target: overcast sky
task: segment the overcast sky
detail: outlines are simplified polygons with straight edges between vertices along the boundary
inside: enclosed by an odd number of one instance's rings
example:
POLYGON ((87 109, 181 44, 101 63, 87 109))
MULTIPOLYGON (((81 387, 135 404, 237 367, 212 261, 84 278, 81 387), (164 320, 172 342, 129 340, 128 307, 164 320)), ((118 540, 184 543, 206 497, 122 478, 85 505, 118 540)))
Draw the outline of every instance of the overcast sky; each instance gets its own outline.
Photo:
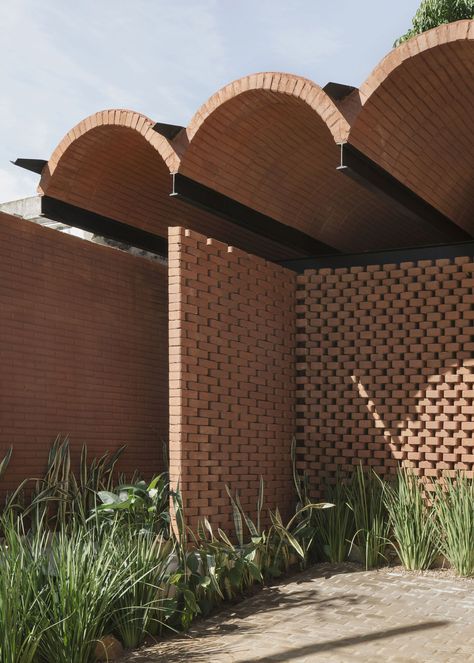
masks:
POLYGON ((11 165, 8 161, 17 157, 48 158, 61 137, 80 120, 97 110, 116 107, 137 110, 158 121, 185 125, 203 102, 218 89, 235 78, 258 71, 284 71, 303 75, 322 85, 332 81, 358 86, 391 47, 395 38, 406 31, 419 4, 417 0, 232 0, 0 0, 1 53, 0 62, 0 202, 34 194, 38 177, 11 165))

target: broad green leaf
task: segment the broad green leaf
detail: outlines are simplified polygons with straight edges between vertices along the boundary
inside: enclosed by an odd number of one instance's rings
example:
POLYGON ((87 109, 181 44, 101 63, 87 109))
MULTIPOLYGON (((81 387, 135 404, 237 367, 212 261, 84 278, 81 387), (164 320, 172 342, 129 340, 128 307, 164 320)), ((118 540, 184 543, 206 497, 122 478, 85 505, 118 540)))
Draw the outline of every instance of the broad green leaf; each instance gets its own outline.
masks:
POLYGON ((251 575, 255 580, 260 581, 262 580, 262 575, 257 565, 252 562, 248 563, 248 568, 251 575))
POLYGON ((162 474, 155 476, 149 484, 147 488, 147 491, 149 491, 156 488, 159 482, 162 480, 163 476, 162 474))
POLYGON ((228 575, 230 581, 234 587, 240 587, 240 586, 242 579, 243 572, 242 568, 238 565, 236 565, 231 569, 230 570, 228 575))
POLYGON ((183 595, 184 597, 185 602, 190 611, 196 614, 199 614, 200 610, 198 605, 196 601, 196 597, 192 591, 188 589, 184 589, 183 595))
POLYGON ((240 546, 243 546, 244 542, 243 531, 243 526, 241 514, 236 502, 233 497, 228 486, 226 484, 226 490, 231 501, 233 513, 234 524, 236 532, 236 536, 240 546))
POLYGON ((197 557, 194 553, 191 553, 187 558, 186 562, 187 566, 192 572, 196 574, 198 572, 199 566, 199 561, 197 557))
POLYGON ((108 491, 99 491, 98 493, 98 497, 99 497, 103 504, 113 504, 119 501, 119 499, 118 495, 108 491))

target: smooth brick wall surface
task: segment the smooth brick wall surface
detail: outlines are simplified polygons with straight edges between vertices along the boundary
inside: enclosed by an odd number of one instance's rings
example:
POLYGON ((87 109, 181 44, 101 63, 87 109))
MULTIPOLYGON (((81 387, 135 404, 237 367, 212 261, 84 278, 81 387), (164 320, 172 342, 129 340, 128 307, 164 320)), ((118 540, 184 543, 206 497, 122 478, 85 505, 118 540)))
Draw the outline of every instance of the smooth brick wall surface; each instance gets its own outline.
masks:
POLYGON ((474 352, 473 333, 474 327, 473 258, 463 258, 334 269, 309 270, 298 277, 297 308, 297 432, 299 467, 310 475, 313 486, 321 489, 340 472, 348 471, 361 461, 383 474, 393 470, 399 462, 433 481, 445 471, 466 470, 472 477, 474 465, 474 352))
POLYGON ((130 472, 136 469, 147 475, 163 470, 162 441, 168 434, 167 281, 166 268, 158 264, 69 236, 5 214, 0 215, 0 456, 13 444, 14 455, 1 487, 3 492, 15 488, 21 479, 38 475, 43 471, 50 445, 58 433, 69 434, 75 459, 82 444, 87 444, 91 457, 128 444, 120 469, 130 472))
POLYGON ((280 507, 284 516, 288 514, 293 501, 290 452, 295 423, 295 299, 296 275, 276 265, 183 228, 171 228, 169 236, 170 366, 170 470, 172 483, 181 487, 188 522, 192 525, 206 515, 214 527, 232 528, 231 506, 225 490, 226 483, 234 491, 238 490, 243 508, 251 515, 255 514, 260 476, 264 478, 266 509, 280 507))

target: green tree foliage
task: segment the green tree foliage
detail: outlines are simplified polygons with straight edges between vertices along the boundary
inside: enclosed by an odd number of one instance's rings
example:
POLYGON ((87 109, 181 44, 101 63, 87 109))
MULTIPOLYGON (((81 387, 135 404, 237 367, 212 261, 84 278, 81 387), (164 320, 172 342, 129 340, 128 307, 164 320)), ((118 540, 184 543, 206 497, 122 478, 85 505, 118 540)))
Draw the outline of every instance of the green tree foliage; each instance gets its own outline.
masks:
POLYGON ((421 4, 412 20, 412 27, 402 36, 395 41, 394 47, 414 36, 436 27, 442 24, 449 23, 464 19, 474 19, 474 0, 422 0, 421 4))

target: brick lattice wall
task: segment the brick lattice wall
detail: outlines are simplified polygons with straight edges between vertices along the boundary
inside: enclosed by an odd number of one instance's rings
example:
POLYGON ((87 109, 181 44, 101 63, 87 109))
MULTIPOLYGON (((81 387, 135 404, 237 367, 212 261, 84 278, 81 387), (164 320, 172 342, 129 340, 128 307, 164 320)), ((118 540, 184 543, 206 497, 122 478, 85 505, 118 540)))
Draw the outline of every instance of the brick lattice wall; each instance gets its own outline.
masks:
POLYGON ((75 458, 82 443, 87 443, 91 457, 127 444, 121 467, 125 471, 139 470, 148 475, 162 470, 162 440, 168 433, 167 280, 166 268, 158 264, 69 236, 5 214, 0 215, 0 456, 12 444, 15 452, 9 469, 1 484, 2 491, 14 489, 22 478, 39 475, 44 468, 50 445, 58 433, 69 434, 75 458))
POLYGON ((169 236, 170 362, 170 470, 172 482, 181 486, 188 522, 193 526, 200 517, 208 516, 213 526, 231 527, 231 507, 225 489, 226 484, 239 492, 243 508, 250 514, 255 513, 260 475, 265 479, 266 505, 270 509, 278 505, 286 516, 293 501, 290 450, 294 430, 295 362, 295 301, 296 275, 274 264, 183 228, 171 228, 169 236))
POLYGON ((298 277, 297 308, 297 431, 299 467, 307 471, 314 486, 322 487, 335 479, 337 471, 347 471, 360 460, 381 473, 391 471, 400 462, 432 480, 446 470, 464 469, 472 476, 474 465, 474 393, 473 326, 474 312, 473 280, 474 263, 471 257, 393 265, 309 270, 298 277))

